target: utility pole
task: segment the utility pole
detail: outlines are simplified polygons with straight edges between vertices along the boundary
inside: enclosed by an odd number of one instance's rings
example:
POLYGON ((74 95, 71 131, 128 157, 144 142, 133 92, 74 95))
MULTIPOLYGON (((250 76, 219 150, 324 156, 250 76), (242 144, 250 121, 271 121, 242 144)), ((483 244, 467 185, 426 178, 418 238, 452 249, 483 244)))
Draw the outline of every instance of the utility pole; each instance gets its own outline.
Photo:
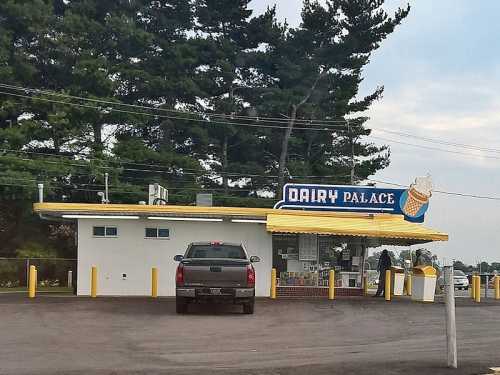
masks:
POLYGON ((444 268, 445 300, 446 318, 447 353, 447 365, 451 368, 457 368, 457 354, 456 331, 455 308, 454 282, 453 279, 453 266, 445 265, 444 268))

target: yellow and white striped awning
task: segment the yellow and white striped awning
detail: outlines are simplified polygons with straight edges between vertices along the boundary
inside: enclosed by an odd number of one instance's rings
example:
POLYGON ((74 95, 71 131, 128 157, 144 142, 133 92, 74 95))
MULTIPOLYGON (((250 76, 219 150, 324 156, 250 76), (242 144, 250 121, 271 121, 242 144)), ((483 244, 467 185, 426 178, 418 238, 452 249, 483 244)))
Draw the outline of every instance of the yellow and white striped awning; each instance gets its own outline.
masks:
POLYGON ((412 223, 404 220, 403 216, 395 215, 363 215, 359 217, 334 217, 294 215, 290 214, 284 215, 278 214, 269 214, 267 217, 267 231, 275 233, 312 233, 345 236, 356 236, 377 238, 417 240, 418 242, 441 241, 448 241, 448 235, 425 227, 420 224, 412 223))

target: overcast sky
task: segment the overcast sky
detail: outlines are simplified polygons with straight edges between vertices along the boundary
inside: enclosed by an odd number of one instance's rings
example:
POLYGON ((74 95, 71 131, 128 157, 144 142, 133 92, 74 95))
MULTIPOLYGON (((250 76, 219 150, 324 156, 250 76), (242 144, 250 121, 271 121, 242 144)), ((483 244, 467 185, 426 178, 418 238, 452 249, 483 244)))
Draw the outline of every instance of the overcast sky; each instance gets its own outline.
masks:
MULTIPOLYGON (((380 85, 385 86, 384 98, 371 108, 369 126, 374 129, 373 135, 391 140, 381 141, 391 146, 391 165, 373 177, 380 180, 408 184, 417 176, 431 173, 436 190, 476 194, 500 197, 500 152, 482 152, 464 148, 426 142, 421 140, 384 133, 376 128, 403 132, 448 142, 474 145, 500 150, 500 92, 500 50, 497 39, 500 34, 500 24, 497 18, 500 13, 500 0, 471 1, 467 0, 410 0, 412 8, 409 16, 372 57, 366 70, 362 91, 365 95, 380 85), (402 142, 449 150, 457 153, 430 150, 399 144, 392 141, 402 142)), ((456 258, 472 264, 479 259, 487 261, 500 261, 500 201, 450 196, 435 193, 432 198, 425 225, 449 233, 451 241, 427 246, 442 258, 456 258)), ((276 3, 279 18, 286 18, 291 25, 299 25, 302 0, 252 0, 251 5, 258 14, 276 3)), ((386 9, 392 10, 408 1, 386 0, 386 9)))

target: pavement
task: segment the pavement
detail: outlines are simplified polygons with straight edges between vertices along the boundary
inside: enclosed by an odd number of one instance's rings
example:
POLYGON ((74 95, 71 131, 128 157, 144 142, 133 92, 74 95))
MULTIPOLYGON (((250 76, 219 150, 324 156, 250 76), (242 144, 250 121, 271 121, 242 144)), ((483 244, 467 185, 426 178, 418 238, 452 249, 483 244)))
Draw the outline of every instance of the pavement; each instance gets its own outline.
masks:
POLYGON ((489 300, 476 304, 467 298, 457 298, 456 305, 458 336, 459 368, 455 370, 446 369, 445 313, 442 301, 432 304, 412 302, 403 296, 388 303, 381 298, 340 298, 334 301, 322 300, 280 300, 258 299, 254 315, 243 315, 239 306, 213 305, 196 306, 186 315, 175 315, 175 300, 165 298, 90 298, 56 295, 40 295, 31 300, 20 294, 0 295, 0 374, 66 374, 70 375, 105 374, 220 374, 225 375, 372 374, 483 374, 488 372, 488 367, 500 366, 500 302, 489 300))

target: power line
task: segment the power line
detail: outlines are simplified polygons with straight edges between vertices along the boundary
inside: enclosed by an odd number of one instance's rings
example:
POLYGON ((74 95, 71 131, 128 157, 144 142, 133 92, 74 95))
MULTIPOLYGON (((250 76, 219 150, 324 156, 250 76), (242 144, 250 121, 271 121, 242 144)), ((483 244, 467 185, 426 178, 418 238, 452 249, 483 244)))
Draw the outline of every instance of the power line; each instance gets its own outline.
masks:
POLYGON ((472 156, 480 158, 484 158, 495 159, 500 160, 500 156, 486 155, 478 155, 478 154, 462 152, 454 150, 449 150, 441 148, 435 147, 416 144, 384 138, 385 137, 372 136, 370 135, 371 138, 380 140, 391 143, 400 144, 408 146, 420 148, 430 150, 443 152, 461 155, 468 156, 472 156))
MULTIPOLYGON (((170 115, 162 115, 140 112, 134 112, 113 108, 114 111, 132 114, 139 114, 172 119, 181 119, 191 121, 202 121, 206 122, 230 125, 243 125, 243 124, 225 121, 212 121, 209 117, 237 120, 273 123, 282 124, 288 124, 288 120, 277 118, 260 117, 219 114, 215 113, 181 111, 140 105, 136 105, 98 99, 81 97, 57 93, 41 90, 8 85, 0 83, 0 87, 20 91, 37 93, 90 102, 98 104, 100 103, 115 106, 122 106, 151 111, 161 111, 172 112, 179 114, 208 117, 208 119, 203 119, 189 118, 170 115)), ((357 121, 356 119, 348 120, 312 120, 296 119, 295 122, 301 125, 317 126, 321 126, 329 128, 337 128, 346 129, 349 124, 357 121), (345 125, 331 125, 336 123, 341 123, 345 125)), ((103 108, 91 106, 70 102, 65 102, 19 94, 4 92, 0 92, 2 94, 62 104, 71 105, 102 110, 103 108)), ((274 128, 287 128, 287 126, 280 127, 278 126, 269 126, 257 124, 245 124, 247 126, 274 128)), ((322 129, 306 127, 303 130, 313 129, 318 131, 322 129)), ((349 126, 357 126, 359 125, 353 124, 349 126)), ((303 128, 293 127, 300 130, 303 128)), ((106 108, 108 111, 112 108, 106 108)))
POLYGON ((428 142, 457 147, 459 147, 474 150, 483 151, 487 152, 500 153, 500 149, 490 148, 469 144, 459 143, 448 141, 443 140, 439 140, 432 138, 424 137, 408 133, 394 131, 383 129, 374 128, 373 131, 377 131, 397 135, 404 137, 407 137, 422 140, 428 142))
MULTIPOLYGON (((500 197, 492 196, 488 196, 468 193, 452 192, 441 190, 434 190, 433 188, 432 192, 447 195, 457 196, 470 198, 490 200, 500 201, 500 197)), ((407 185, 391 182, 384 181, 370 178, 366 178, 366 180, 391 186, 408 188, 407 187, 407 185)))
MULTIPOLYGON (((108 108, 104 110, 124 113, 149 116, 198 122, 208 124, 229 125, 240 126, 257 127, 277 129, 287 129, 287 127, 279 126, 273 126, 254 124, 249 124, 229 122, 220 122, 208 120, 179 117, 160 115, 155 115, 146 113, 127 111, 114 108, 108 108)), ((409 143, 370 135, 369 137, 387 142, 405 145, 425 149, 462 155, 494 159, 500 159, 500 157, 485 155, 480 155, 451 150, 449 150, 433 147, 409 143)), ((0 94, 26 98, 34 100, 38 100, 73 106, 75 106, 97 110, 103 110, 102 108, 81 104, 56 101, 49 99, 16 94, 0 91, 0 94)), ((294 127, 294 130, 302 130, 325 131, 331 132, 332 130, 328 128, 315 128, 311 127, 305 128, 294 127)))
MULTIPOLYGON (((172 174, 179 174, 176 176, 188 175, 214 177, 226 175, 231 177, 248 178, 254 177, 257 178, 277 178, 277 175, 267 175, 219 171, 209 170, 199 171, 203 173, 184 172, 187 171, 198 171, 198 170, 190 168, 179 168, 179 171, 175 171, 162 169, 144 169, 128 168, 121 166, 109 166, 111 165, 101 166, 97 165, 92 167, 102 169, 112 169, 119 168, 125 171, 133 171, 157 173, 172 174)), ((53 157, 65 159, 64 162, 77 162, 80 160, 70 159, 70 156, 28 151, 23 150, 0 149, 0 151, 15 153, 19 153, 53 157)), ((160 165, 122 161, 115 161, 111 160, 107 161, 102 159, 92 158, 82 159, 82 161, 87 161, 91 160, 100 161, 111 163, 130 165, 161 167, 160 165)), ((293 174, 292 178, 330 178, 349 177, 349 175, 297 175, 293 174)), ((25 161, 42 162, 57 164, 56 162, 38 159, 18 159, 25 161)), ((85 168, 89 167, 91 165, 70 163, 68 165, 85 168)), ((0 155, 0 159, 2 157, 8 158, 10 155, 0 155)))
MULTIPOLYGON (((147 110, 202 116, 214 117, 226 119, 240 119, 248 121, 259 121, 272 122, 284 124, 288 123, 288 119, 284 120, 279 118, 256 116, 244 116, 232 114, 231 115, 214 113, 198 112, 169 109, 140 105, 129 104, 116 101, 110 101, 102 99, 89 98, 59 93, 51 91, 5 84, 0 82, 0 87, 21 91, 40 93, 48 95, 74 99, 96 103, 123 106, 147 110)), ((371 130, 422 140, 427 142, 488 152, 500 153, 500 149, 490 148, 474 145, 434 139, 428 137, 424 137, 408 133, 393 131, 385 129, 373 129, 371 130)), ((351 123, 356 121, 356 119, 328 120, 313 120, 295 119, 296 123, 305 124, 316 126, 321 124, 338 123, 345 124, 342 126, 329 126, 329 128, 346 128, 359 126, 351 123)), ((226 124, 238 126, 247 126, 262 127, 282 129, 288 127, 270 126, 255 124, 246 124, 230 122, 222 122, 212 121, 208 119, 197 119, 182 117, 162 116, 154 115, 152 116, 191 121, 199 121, 216 124, 226 124)), ((3 94, 23 97, 36 100, 43 100, 62 104, 80 106, 93 109, 102 110, 102 108, 75 103, 55 101, 48 99, 40 98, 12 93, 0 92, 3 94)), ((153 115, 148 113, 124 111, 114 108, 106 108, 109 110, 142 115, 153 115)), ((294 127, 295 130, 329 130, 309 127, 306 128, 294 127)), ((393 140, 386 140, 396 143, 406 144, 405 143, 393 140)), ((408 145, 418 147, 427 147, 413 144, 407 144, 408 145)), ((446 150, 439 149, 439 151, 452 152, 451 150, 446 150)), ((380 137, 371 136, 374 138, 384 139, 380 137)))

